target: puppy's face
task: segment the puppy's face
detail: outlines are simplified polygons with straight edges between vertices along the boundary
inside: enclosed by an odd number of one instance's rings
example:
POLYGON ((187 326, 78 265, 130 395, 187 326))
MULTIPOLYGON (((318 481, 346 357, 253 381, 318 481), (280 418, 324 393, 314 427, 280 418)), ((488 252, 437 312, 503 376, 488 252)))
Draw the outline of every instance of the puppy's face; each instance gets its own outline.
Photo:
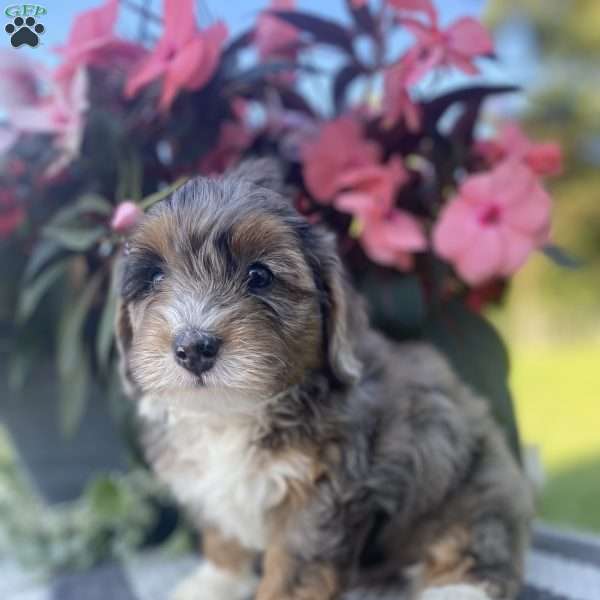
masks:
POLYGON ((268 398, 300 380, 308 369, 330 368, 341 381, 355 377, 357 368, 348 335, 346 308, 339 264, 329 237, 312 228, 293 211, 288 200, 242 171, 219 180, 198 179, 187 184, 172 197, 156 206, 146 217, 129 242, 124 261, 121 292, 122 304, 118 327, 121 348, 131 380, 144 392, 170 392, 211 388, 228 389, 268 398), (336 357, 329 356, 337 343, 336 357))

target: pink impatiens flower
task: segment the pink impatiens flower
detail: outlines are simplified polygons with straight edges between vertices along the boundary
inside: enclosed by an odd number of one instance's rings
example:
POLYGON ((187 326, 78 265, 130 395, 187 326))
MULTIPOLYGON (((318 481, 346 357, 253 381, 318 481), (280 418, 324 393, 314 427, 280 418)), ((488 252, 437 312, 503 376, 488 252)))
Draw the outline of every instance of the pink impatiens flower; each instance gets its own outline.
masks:
MULTIPOLYGON (((270 14, 267 12, 262 13, 258 18, 254 34, 254 42, 258 50, 260 59, 264 61, 271 58, 295 58, 297 51, 299 47, 300 35, 299 31, 293 26, 270 14)), ((295 7, 295 0, 272 0, 270 10, 293 10, 295 7)))
POLYGON ((301 151, 306 186, 312 195, 318 200, 325 203, 330 203, 341 186, 341 177, 353 169, 370 165, 376 163, 379 157, 379 149, 376 143, 366 140, 363 136, 361 124, 350 116, 344 116, 323 125, 317 137, 303 145, 301 151))
POLYGON ((51 79, 47 83, 50 87, 50 93, 40 98, 34 103, 27 106, 14 107, 11 112, 11 117, 17 125, 19 131, 33 133, 46 133, 54 136, 54 146, 58 151, 54 160, 48 168, 48 175, 55 175, 59 172, 77 156, 83 136, 85 124, 85 115, 89 107, 88 94, 88 80, 86 71, 82 66, 71 79, 51 79))
POLYGON ((478 285, 496 277, 508 277, 523 265, 532 251, 544 244, 548 238, 550 224, 551 200, 532 171, 517 160, 507 160, 489 172, 468 177, 461 186, 456 197, 449 202, 443 210, 433 232, 433 242, 436 253, 454 265, 459 275, 469 284, 478 285))
POLYGON ((419 129, 421 121, 421 112, 419 106, 413 102, 408 91, 408 77, 411 72, 404 61, 401 61, 384 70, 384 81, 383 112, 386 123, 391 126, 402 120, 409 131, 414 132, 419 129))
POLYGON ((439 25, 436 11, 428 0, 390 0, 390 3, 400 10, 421 11, 427 16, 428 24, 412 17, 401 17, 400 22, 416 37, 416 44, 405 54, 405 61, 409 71, 406 77, 408 86, 416 83, 431 70, 441 66, 454 67, 468 74, 475 74, 479 72, 474 62, 475 58, 493 53, 493 42, 490 35, 480 22, 473 18, 467 17, 459 19, 443 30, 439 25))
POLYGON ((406 271, 411 269, 414 263, 413 253, 424 251, 427 247, 427 241, 421 226, 417 219, 408 212, 394 208, 384 219, 368 219, 363 222, 360 237, 360 242, 368 256, 376 263, 406 271))
POLYGON ((387 0, 388 4, 397 10, 411 12, 424 13, 432 23, 437 20, 437 14, 435 8, 431 0, 387 0))
POLYGON ((197 30, 193 0, 164 0, 164 33, 153 52, 130 77, 127 83, 125 93, 130 98, 136 95, 140 90, 159 78, 163 78, 162 94, 159 105, 162 110, 168 110, 178 93, 182 90, 192 91, 202 88, 212 77, 219 64, 222 45, 227 36, 227 28, 223 22, 218 22, 203 31, 197 30))
POLYGON ((356 168, 344 173, 339 179, 339 185, 344 191, 338 194, 334 201, 335 207, 340 211, 350 213, 361 219, 371 221, 382 218, 392 210, 396 192, 408 179, 408 174, 403 164, 402 159, 396 156, 391 159, 386 165, 374 164, 356 168))
POLYGON ((65 61, 57 68, 56 78, 70 78, 80 66, 108 66, 113 67, 117 64, 129 65, 138 60, 146 53, 141 46, 117 37, 114 33, 114 28, 117 20, 119 0, 107 0, 100 6, 82 13, 75 18, 66 45, 55 49, 65 61))
POLYGON ((143 212, 138 205, 131 201, 123 201, 116 207, 111 219, 110 226, 113 231, 124 234, 129 232, 136 226, 143 216, 143 212))
POLYGON ((506 123, 502 128, 497 139, 479 141, 476 145, 476 151, 486 159, 489 164, 494 164, 508 157, 513 157, 524 162, 537 174, 545 176, 559 175, 562 168, 562 152, 559 144, 554 142, 536 143, 529 139, 517 123, 506 123))

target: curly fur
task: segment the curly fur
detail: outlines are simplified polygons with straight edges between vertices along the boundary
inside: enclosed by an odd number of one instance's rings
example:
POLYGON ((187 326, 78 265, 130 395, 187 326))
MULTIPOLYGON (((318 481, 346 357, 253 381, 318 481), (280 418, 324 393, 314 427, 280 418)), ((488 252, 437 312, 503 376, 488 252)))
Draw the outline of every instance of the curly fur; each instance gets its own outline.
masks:
POLYGON ((231 600, 256 587, 257 600, 318 600, 374 598, 515 598, 519 587, 531 502, 529 488, 483 402, 458 379, 442 357, 426 343, 394 344, 368 327, 363 304, 346 281, 332 235, 300 218, 284 194, 272 164, 253 161, 219 179, 196 179, 153 208, 132 236, 122 266, 121 304, 117 326, 125 382, 138 403, 147 455, 154 468, 201 529, 210 527, 212 542, 205 544, 205 554, 214 567, 202 569, 211 582, 202 590, 201 574, 176 597, 231 600), (173 355, 173 337, 181 328, 191 326, 216 332, 224 342, 213 368, 198 377, 178 366, 173 355), (259 260, 274 272, 274 284, 262 294, 249 294, 245 282, 246 269, 259 260), (163 275, 158 285, 147 283, 158 267, 163 275))

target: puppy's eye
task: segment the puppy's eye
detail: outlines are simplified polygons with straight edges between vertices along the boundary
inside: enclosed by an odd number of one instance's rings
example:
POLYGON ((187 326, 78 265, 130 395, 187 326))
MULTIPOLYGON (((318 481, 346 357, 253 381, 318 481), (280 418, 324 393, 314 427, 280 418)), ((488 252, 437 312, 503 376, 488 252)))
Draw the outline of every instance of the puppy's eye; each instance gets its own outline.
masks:
POLYGON ((273 283, 273 274, 266 266, 260 263, 254 263, 248 268, 247 275, 247 286, 250 291, 257 291, 266 289, 273 283))
POLYGON ((154 288, 160 284, 164 279, 166 275, 162 271, 157 269, 150 274, 149 283, 150 281, 150 288, 154 288))

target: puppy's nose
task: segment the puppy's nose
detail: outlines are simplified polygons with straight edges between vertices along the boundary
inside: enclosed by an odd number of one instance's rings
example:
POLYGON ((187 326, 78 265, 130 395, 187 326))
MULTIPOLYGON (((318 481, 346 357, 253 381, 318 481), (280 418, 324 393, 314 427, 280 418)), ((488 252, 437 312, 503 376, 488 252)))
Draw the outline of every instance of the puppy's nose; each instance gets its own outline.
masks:
POLYGON ((195 374, 199 375, 209 370, 213 366, 221 344, 221 340, 216 336, 209 333, 195 330, 186 330, 176 336, 173 344, 176 361, 183 367, 195 374))

